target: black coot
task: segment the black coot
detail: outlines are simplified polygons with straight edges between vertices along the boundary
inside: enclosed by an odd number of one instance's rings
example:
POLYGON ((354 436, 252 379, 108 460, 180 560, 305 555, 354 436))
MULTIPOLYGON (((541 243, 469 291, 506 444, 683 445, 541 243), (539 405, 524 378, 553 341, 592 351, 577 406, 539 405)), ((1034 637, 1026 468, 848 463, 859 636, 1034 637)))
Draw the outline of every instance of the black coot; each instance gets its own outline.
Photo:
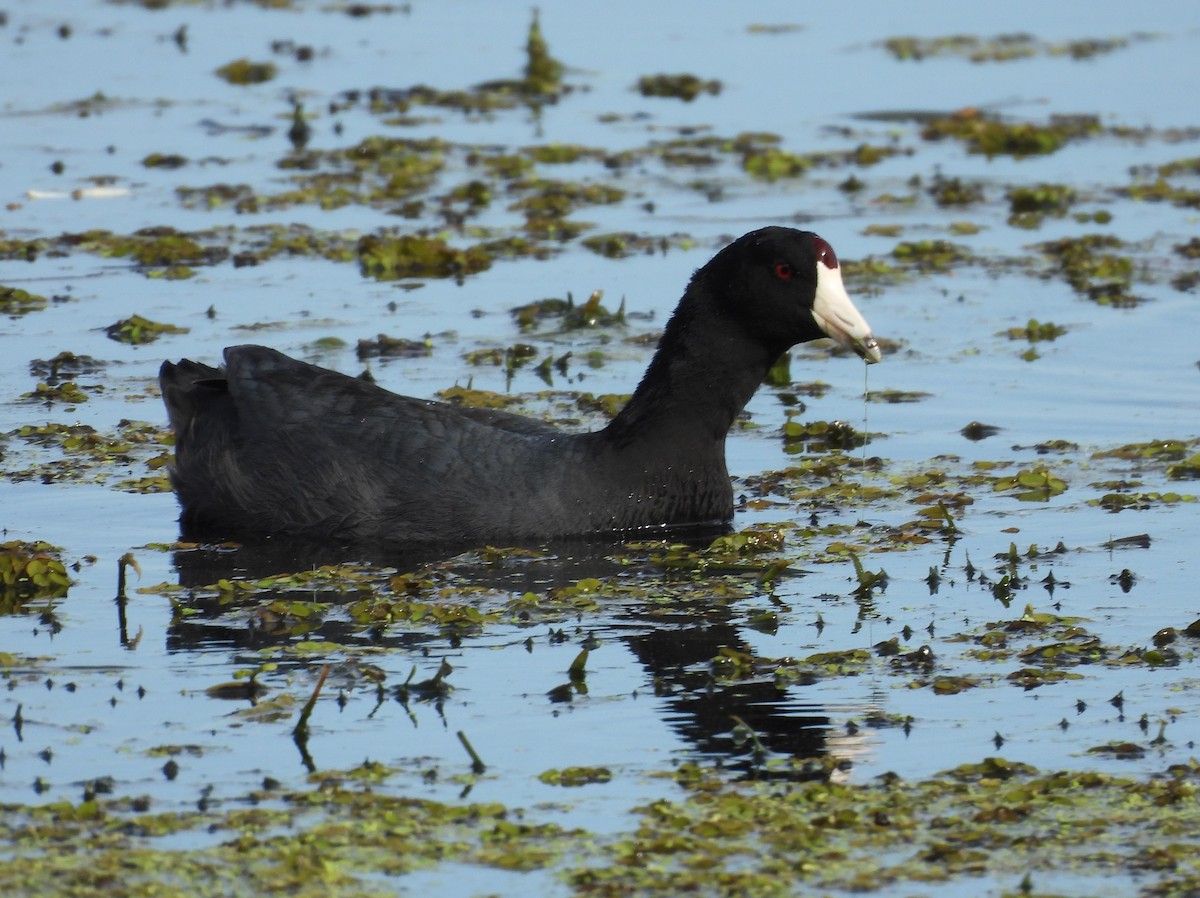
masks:
POLYGON ((623 410, 602 430, 573 434, 519 415, 465 408, 393 394, 369 382, 308 364, 256 345, 226 348, 222 370, 189 361, 163 364, 159 380, 177 443, 172 480, 182 506, 182 527, 187 534, 227 537, 286 535, 323 542, 512 541, 721 525, 733 517, 733 495, 723 452, 727 433, 775 360, 793 344, 828 336, 853 349, 869 363, 882 359, 876 340, 844 290, 836 257, 828 244, 814 233, 771 226, 747 234, 725 247, 692 277, 639 386, 623 410))

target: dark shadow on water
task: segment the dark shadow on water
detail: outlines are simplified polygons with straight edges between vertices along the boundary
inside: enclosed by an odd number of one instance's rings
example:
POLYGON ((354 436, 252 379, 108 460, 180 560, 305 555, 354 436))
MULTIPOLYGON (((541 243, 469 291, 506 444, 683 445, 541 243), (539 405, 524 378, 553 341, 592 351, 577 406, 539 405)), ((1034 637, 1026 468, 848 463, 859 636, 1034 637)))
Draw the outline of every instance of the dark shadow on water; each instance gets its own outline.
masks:
MULTIPOLYGON (((753 777, 809 778, 826 775, 826 764, 767 764, 767 759, 817 760, 827 755, 830 718, 819 705, 798 702, 793 693, 811 683, 779 688, 771 677, 757 676, 731 683, 714 679, 712 662, 725 647, 750 652, 733 607, 717 602, 699 609, 694 603, 671 611, 621 607, 619 640, 628 647, 662 702, 664 721, 701 755, 738 776, 753 777)), ((198 589, 231 578, 255 579, 327 565, 365 564, 405 572, 450 571, 458 582, 517 594, 546 591, 575 584, 583 578, 602 578, 631 573, 625 542, 610 539, 559 541, 526 552, 486 549, 460 544, 336 547, 306 545, 276 540, 253 545, 200 546, 177 551, 174 558, 181 586, 198 589)), ((239 602, 238 613, 207 592, 184 599, 189 614, 176 616, 167 633, 168 650, 181 652, 225 648, 239 653, 296 640, 296 633, 287 627, 273 633, 269 617, 255 613, 255 605, 265 606, 274 597, 239 602)), ((455 649, 471 640, 429 628, 411 630, 395 625, 372 629, 331 616, 303 637, 353 647, 367 645, 434 657, 447 648, 455 649)), ((305 599, 332 603, 354 601, 360 596, 334 590, 312 591, 305 599)), ((701 549, 724 530, 672 538, 701 549)), ((665 575, 649 564, 636 570, 647 577, 665 575)))

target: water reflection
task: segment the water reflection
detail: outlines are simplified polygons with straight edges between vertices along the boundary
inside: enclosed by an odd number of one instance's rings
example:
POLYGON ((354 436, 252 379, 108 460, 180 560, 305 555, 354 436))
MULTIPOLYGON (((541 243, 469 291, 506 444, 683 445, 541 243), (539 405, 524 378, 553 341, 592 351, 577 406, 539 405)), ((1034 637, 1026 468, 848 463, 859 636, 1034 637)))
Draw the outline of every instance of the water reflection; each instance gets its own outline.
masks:
MULTIPOLYGON (((660 699, 664 722, 693 748, 698 758, 714 761, 739 776, 803 778, 826 776, 861 747, 862 739, 835 729, 834 718, 819 702, 797 700, 796 692, 814 690, 815 678, 778 685, 773 676, 755 670, 733 679, 716 676, 713 662, 727 650, 753 658, 736 603, 695 599, 671 608, 624 603, 589 623, 589 630, 607 642, 625 645, 660 699)), ((297 599, 297 592, 257 593, 232 601, 201 588, 230 578, 261 578, 331 563, 346 564, 346 551, 276 541, 259 546, 199 546, 178 551, 174 556, 180 584, 192 590, 183 601, 187 613, 175 615, 165 635, 170 652, 228 649, 240 654, 295 641, 297 630, 277 623, 264 609, 276 598, 297 599)), ((532 555, 441 545, 372 552, 360 547, 352 558, 371 558, 373 567, 453 576, 468 591, 483 589, 509 595, 538 594, 576 584, 583 578, 665 578, 672 575, 650 563, 633 566, 623 544, 612 542, 572 542, 547 546, 532 555)), ((352 648, 369 646, 427 659, 469 646, 476 634, 394 624, 373 629, 331 613, 316 621, 302 637, 352 648)), ((305 601, 345 605, 362 595, 318 587, 303 596, 305 601)), ((353 663, 333 676, 343 690, 366 684, 353 663)), ((412 688, 379 685, 380 700, 414 701, 412 688)), ((295 668, 311 668, 312 658, 297 658, 295 668)))

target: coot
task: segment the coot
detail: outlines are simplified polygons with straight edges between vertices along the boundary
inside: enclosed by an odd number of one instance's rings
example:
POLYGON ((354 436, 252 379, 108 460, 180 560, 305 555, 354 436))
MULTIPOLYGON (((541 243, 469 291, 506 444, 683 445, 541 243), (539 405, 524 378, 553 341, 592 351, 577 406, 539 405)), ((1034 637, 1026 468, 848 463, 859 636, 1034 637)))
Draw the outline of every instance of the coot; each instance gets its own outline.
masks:
POLYGON ((602 430, 572 434, 531 418, 396 395, 369 382, 292 359, 267 347, 249 345, 227 348, 221 370, 188 360, 162 364, 159 383, 177 441, 172 481, 182 507, 184 533, 237 538, 284 535, 322 542, 514 541, 603 534, 647 533, 726 523, 733 517, 733 495, 724 455, 726 434, 777 358, 792 345, 829 335, 871 364, 882 356, 866 322, 845 293, 836 256, 827 242, 811 232, 768 226, 735 240, 695 273, 662 336, 643 380, 621 412, 602 430))

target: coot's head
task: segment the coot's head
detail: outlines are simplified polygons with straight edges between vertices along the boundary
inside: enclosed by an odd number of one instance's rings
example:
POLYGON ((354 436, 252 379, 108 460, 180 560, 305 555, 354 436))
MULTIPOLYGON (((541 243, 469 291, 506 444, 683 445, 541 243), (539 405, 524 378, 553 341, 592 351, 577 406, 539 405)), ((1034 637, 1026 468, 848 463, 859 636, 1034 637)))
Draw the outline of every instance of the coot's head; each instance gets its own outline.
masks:
POLYGON ((882 355, 868 324, 846 294, 837 257, 829 244, 815 233, 782 227, 768 227, 746 234, 718 253, 702 272, 716 295, 726 317, 739 322, 761 343, 783 351, 794 344, 826 336, 853 350, 868 363, 880 362, 882 355))

